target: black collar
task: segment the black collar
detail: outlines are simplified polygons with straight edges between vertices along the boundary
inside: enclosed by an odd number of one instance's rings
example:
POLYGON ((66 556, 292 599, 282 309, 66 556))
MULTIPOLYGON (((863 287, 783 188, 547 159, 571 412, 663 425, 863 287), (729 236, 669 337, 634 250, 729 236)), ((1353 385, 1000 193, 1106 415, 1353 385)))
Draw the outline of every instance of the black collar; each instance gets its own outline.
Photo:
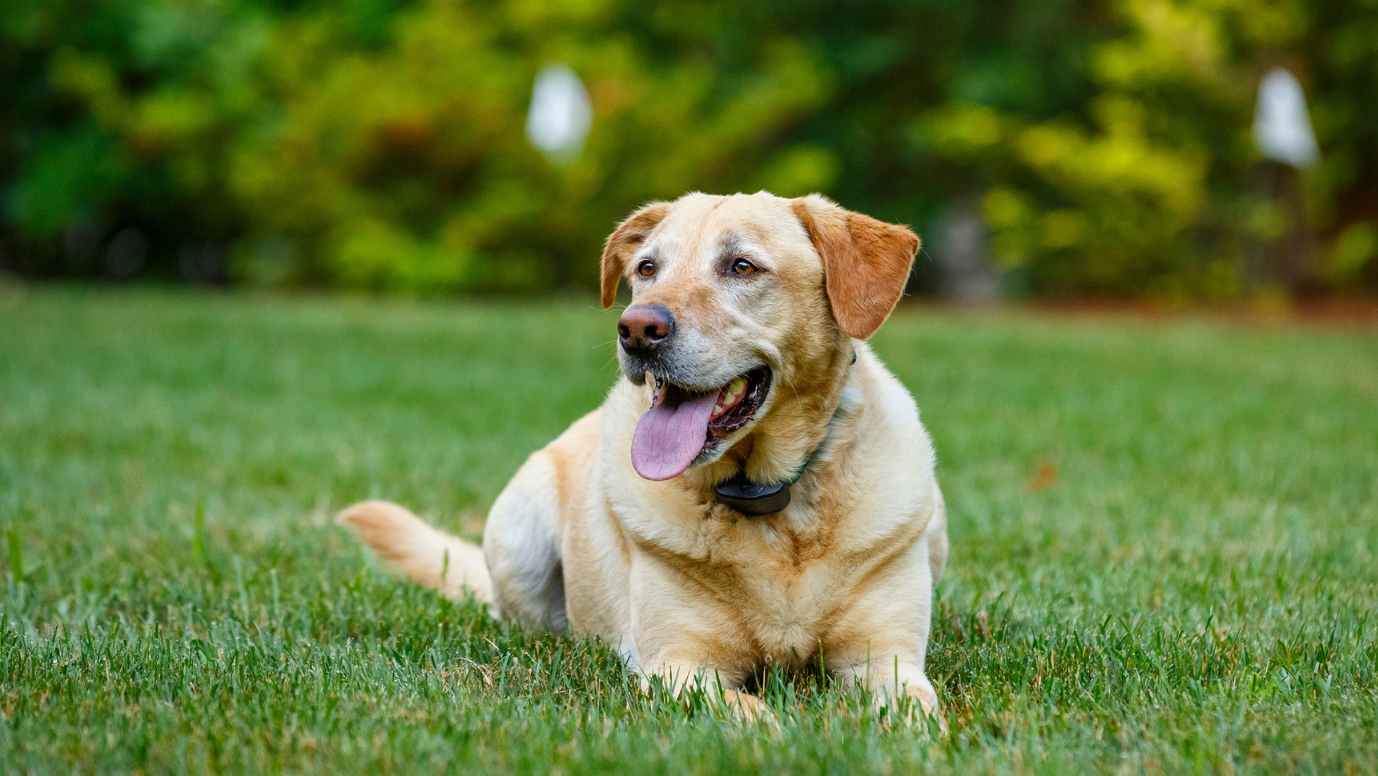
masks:
POLYGON ((808 456, 798 472, 790 482, 770 484, 759 483, 748 478, 744 469, 731 478, 714 486, 714 490, 718 501, 734 509, 747 517, 753 517, 777 513, 782 511, 790 504, 791 498, 790 488, 799 481, 807 470, 819 448, 815 448, 808 456))

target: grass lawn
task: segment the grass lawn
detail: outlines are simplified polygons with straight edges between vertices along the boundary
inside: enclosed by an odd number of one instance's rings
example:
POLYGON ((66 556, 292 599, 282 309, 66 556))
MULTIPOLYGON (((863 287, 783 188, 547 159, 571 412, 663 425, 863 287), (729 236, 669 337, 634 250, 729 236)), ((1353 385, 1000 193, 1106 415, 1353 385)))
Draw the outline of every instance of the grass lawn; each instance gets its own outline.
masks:
POLYGON ((1243 327, 1209 322, 900 311, 874 340, 878 352, 914 393, 938 450, 954 548, 938 601, 929 664, 951 727, 947 737, 885 726, 857 701, 814 675, 764 677, 762 687, 782 726, 738 731, 702 705, 637 694, 609 650, 593 642, 532 635, 391 577, 330 521, 334 511, 362 497, 389 497, 470 538, 480 533, 483 513, 524 457, 598 402, 614 376, 612 315, 585 301, 439 304, 0 287, 0 528, 8 534, 0 648, 0 772, 519 771, 686 773, 1217 771, 1371 773, 1378 770, 1378 331, 1243 327))

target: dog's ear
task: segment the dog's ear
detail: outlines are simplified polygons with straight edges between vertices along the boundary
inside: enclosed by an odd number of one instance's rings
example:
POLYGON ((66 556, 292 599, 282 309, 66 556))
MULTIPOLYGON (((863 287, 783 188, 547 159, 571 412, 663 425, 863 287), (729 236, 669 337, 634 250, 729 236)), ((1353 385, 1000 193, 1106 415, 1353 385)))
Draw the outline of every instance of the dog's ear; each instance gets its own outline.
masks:
POLYGON ((889 315, 902 294, 920 243, 919 238, 906 227, 883 222, 865 215, 846 210, 825 197, 814 194, 793 200, 792 207, 808 234, 823 263, 826 293, 835 319, 842 330, 855 339, 868 339, 889 315))
POLYGON ((618 284, 624 270, 627 254, 635 249, 666 216, 672 206, 670 202, 656 201, 643 206, 622 222, 607 239, 601 258, 601 301, 604 309, 609 308, 615 300, 618 284))

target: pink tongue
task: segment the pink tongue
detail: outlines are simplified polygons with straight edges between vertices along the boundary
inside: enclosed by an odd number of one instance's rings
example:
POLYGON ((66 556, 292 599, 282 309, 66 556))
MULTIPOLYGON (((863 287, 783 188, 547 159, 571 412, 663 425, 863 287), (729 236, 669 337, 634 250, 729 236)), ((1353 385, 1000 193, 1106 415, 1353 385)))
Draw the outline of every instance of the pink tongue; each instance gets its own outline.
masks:
POLYGON ((685 398, 667 384, 665 397, 641 416, 634 433, 631 449, 631 457, 634 468, 645 479, 659 481, 670 479, 684 472, 701 451, 706 440, 707 428, 717 396, 715 392, 692 398, 685 398))

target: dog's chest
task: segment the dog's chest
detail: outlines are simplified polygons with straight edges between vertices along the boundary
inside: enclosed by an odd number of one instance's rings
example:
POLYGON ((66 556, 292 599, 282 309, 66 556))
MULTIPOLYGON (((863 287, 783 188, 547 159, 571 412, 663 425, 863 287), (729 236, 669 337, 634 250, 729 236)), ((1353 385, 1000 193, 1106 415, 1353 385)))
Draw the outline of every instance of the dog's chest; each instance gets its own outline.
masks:
POLYGON ((766 653, 779 662, 807 661, 818 649, 819 641, 829 629, 829 614, 855 590, 865 565, 843 560, 847 556, 828 533, 815 524, 781 525, 782 520, 739 520, 721 527, 703 541, 713 570, 705 569, 701 582, 713 588, 766 653))
POLYGON ((717 616, 733 621, 767 658, 782 663, 805 663, 814 658, 822 642, 825 647, 839 619, 867 594, 869 573, 913 538, 912 509, 877 508, 864 520, 846 513, 814 508, 813 500, 799 499, 787 513, 756 518, 745 517, 721 505, 712 503, 690 518, 663 515, 654 520, 628 521, 633 536, 650 554, 713 593, 710 599, 720 609, 717 616), (869 517, 878 513, 886 518, 869 517))
POLYGON ((747 595, 741 609, 745 623, 764 652, 778 662, 806 662, 817 652, 820 641, 829 629, 829 619, 834 607, 830 604, 837 591, 849 587, 847 576, 824 562, 810 566, 788 580, 766 575, 747 575, 744 580, 747 595))
POLYGON ((701 583, 713 588, 767 656, 780 663, 810 662, 838 629, 839 621, 871 594, 877 568, 890 562, 921 533, 922 523, 896 504, 894 510, 878 510, 889 519, 840 521, 812 510, 792 510, 789 515, 705 521, 698 542, 706 562, 701 583))

